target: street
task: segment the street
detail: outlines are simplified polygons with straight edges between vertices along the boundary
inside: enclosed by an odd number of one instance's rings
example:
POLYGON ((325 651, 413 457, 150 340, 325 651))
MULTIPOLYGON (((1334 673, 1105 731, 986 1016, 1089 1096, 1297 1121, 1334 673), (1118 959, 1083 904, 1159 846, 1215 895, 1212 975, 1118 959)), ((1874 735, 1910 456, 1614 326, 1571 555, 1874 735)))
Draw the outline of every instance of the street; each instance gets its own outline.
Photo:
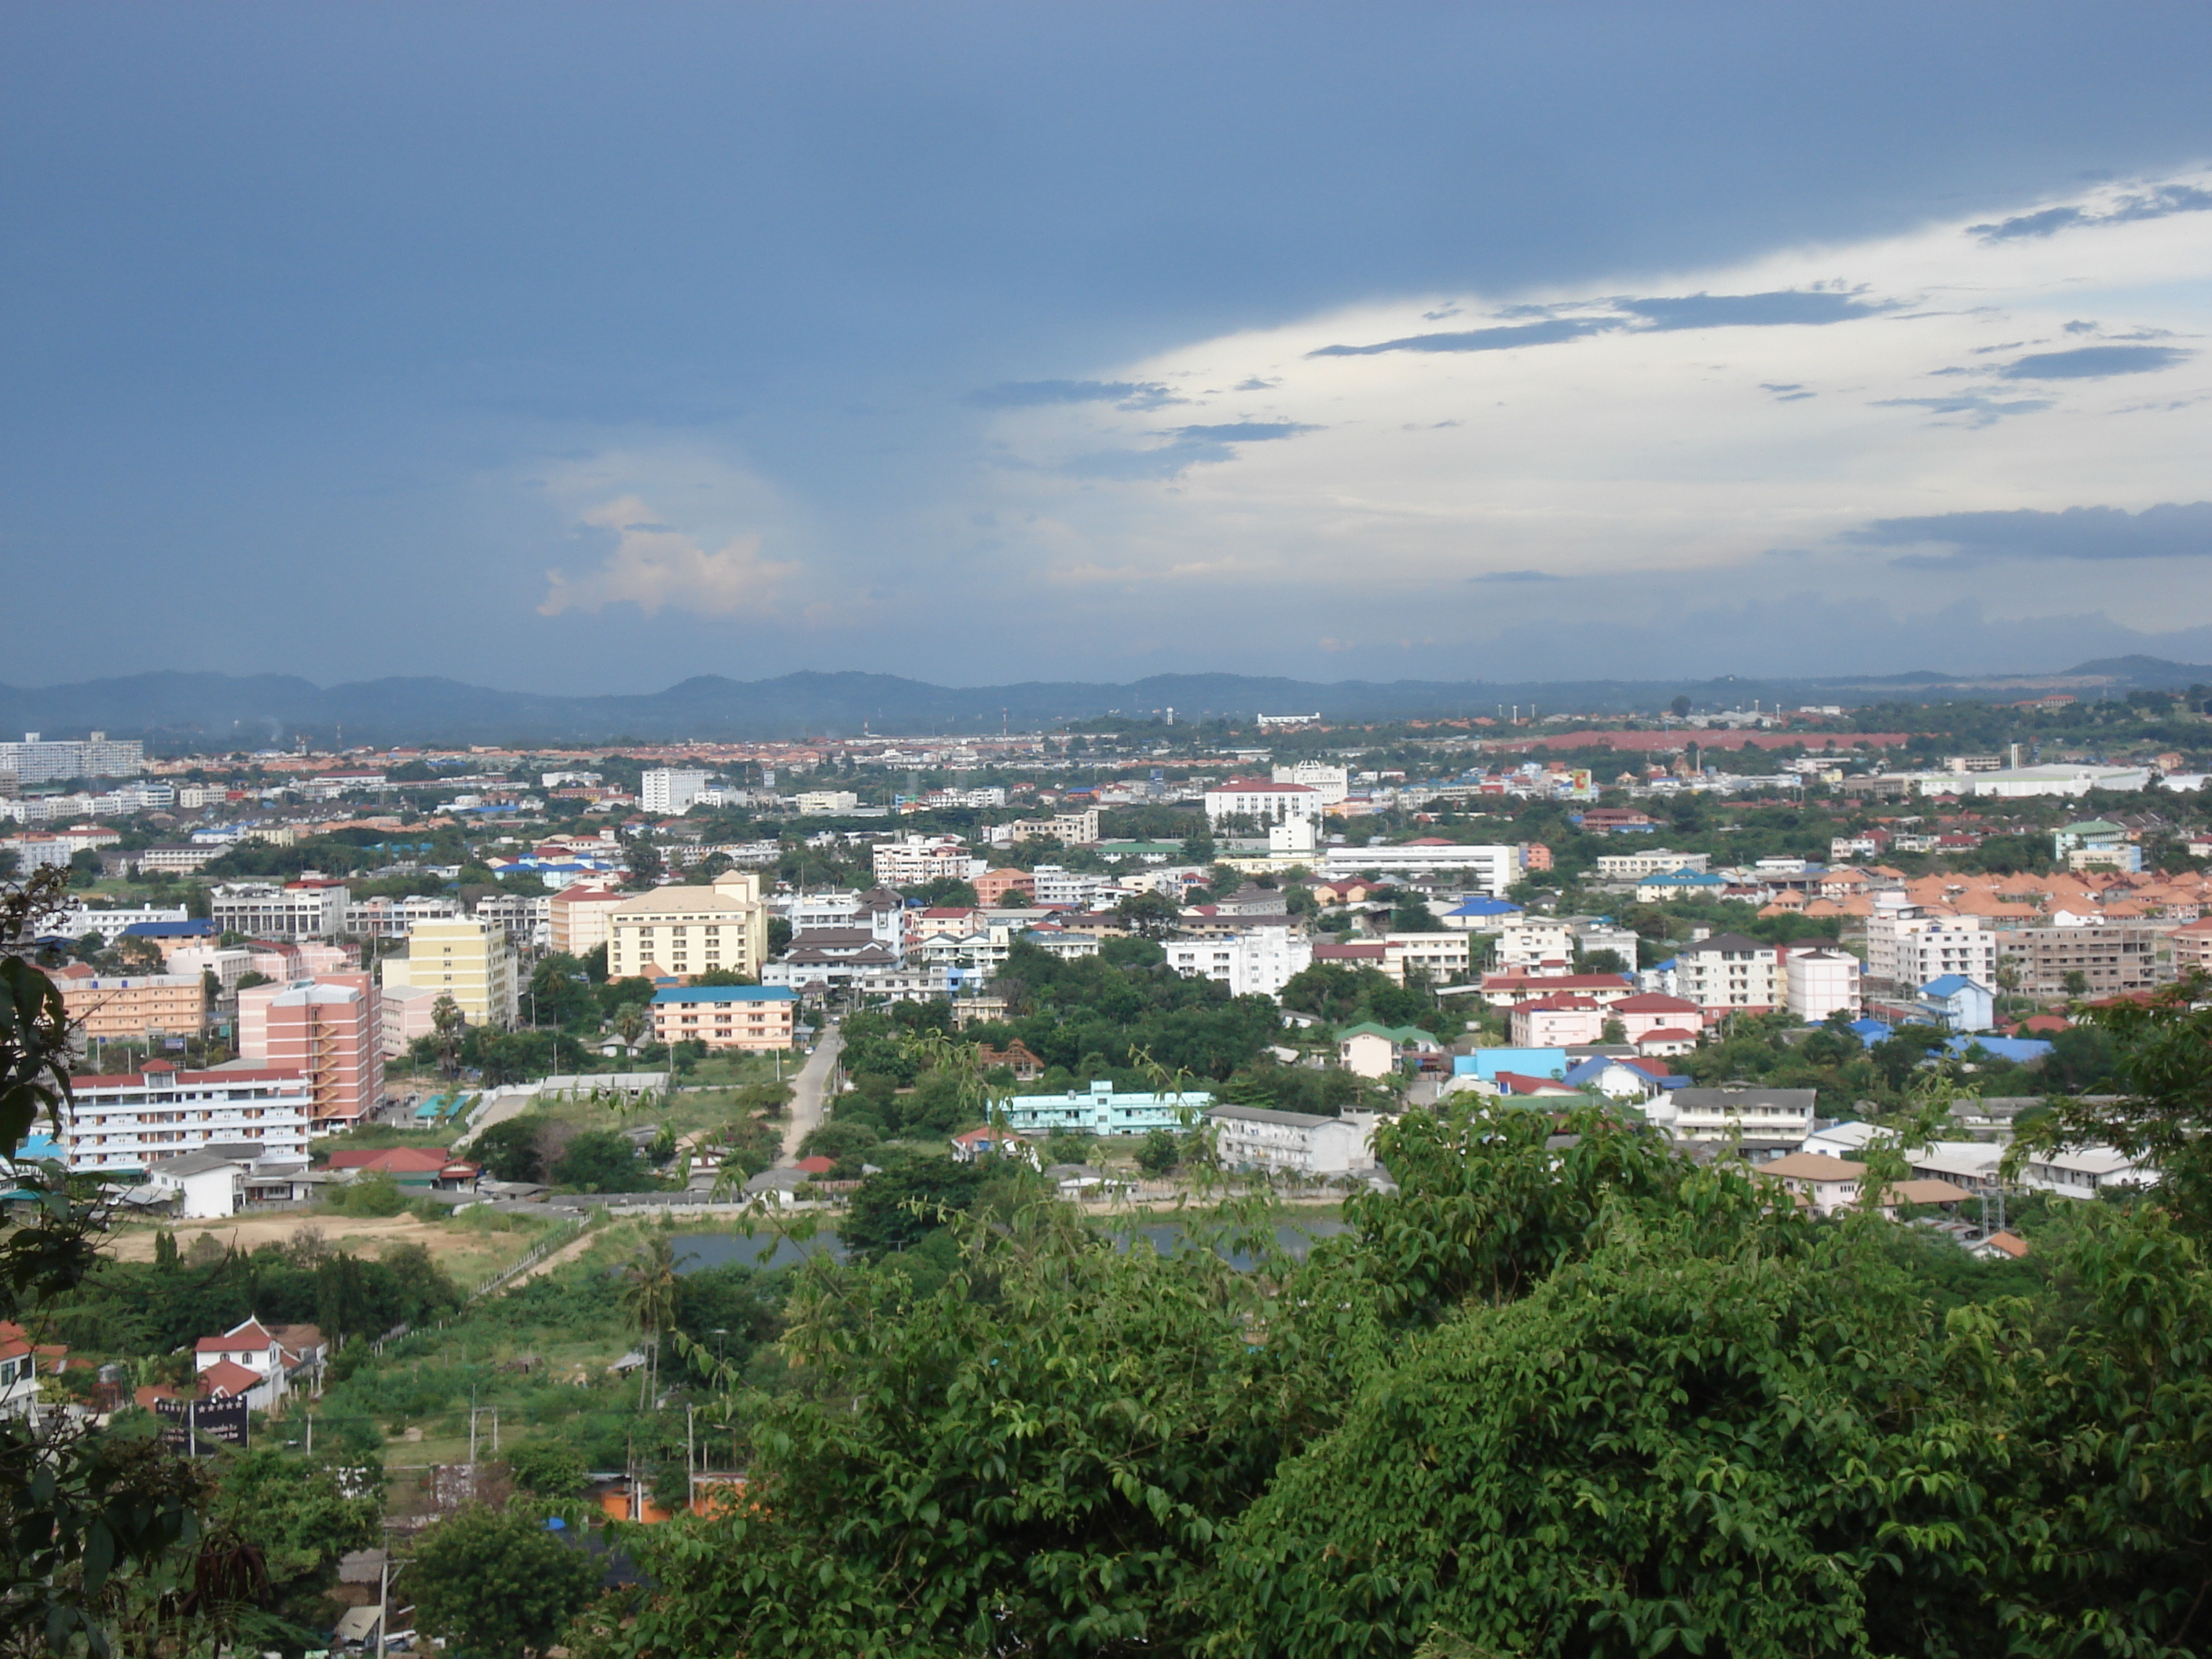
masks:
POLYGON ((823 1112, 829 1082, 836 1070, 836 1058, 842 1048, 842 1032, 835 1024, 828 1026, 814 1053, 793 1080, 793 1096, 789 1106, 790 1118, 785 1134, 778 1165, 787 1167, 797 1162, 799 1146, 820 1121, 823 1112))

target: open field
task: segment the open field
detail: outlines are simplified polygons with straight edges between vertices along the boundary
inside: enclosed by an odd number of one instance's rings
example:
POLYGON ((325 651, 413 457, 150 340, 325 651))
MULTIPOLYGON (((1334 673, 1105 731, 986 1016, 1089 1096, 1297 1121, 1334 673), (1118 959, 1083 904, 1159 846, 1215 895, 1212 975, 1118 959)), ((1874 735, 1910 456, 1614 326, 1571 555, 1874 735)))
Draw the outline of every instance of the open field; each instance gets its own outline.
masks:
MULTIPOLYGON (((426 1249, 461 1287, 471 1289, 523 1255, 542 1237, 550 1223, 484 1212, 485 1219, 426 1220, 412 1215, 365 1218, 314 1211, 254 1213, 221 1221, 184 1221, 171 1228, 180 1249, 188 1252, 201 1236, 247 1252, 268 1243, 286 1244, 311 1229, 331 1248, 359 1255, 379 1256, 392 1246, 417 1243, 426 1249)), ((158 1227, 134 1224, 115 1230, 105 1243, 104 1252, 120 1261, 152 1261, 158 1227)))

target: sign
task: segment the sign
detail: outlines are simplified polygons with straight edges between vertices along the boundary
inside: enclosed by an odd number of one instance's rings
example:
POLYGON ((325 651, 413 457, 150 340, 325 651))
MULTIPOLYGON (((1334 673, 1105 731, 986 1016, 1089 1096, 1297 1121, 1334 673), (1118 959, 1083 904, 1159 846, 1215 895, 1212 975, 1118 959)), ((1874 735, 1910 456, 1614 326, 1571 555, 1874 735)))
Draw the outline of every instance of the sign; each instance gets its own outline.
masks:
POLYGON ((165 1048, 169 1050, 182 1051, 187 1047, 185 1039, 179 1036, 173 1036, 165 1039, 164 1045, 165 1048))
POLYGON ((157 1415, 164 1420, 160 1436, 165 1447, 190 1455, 210 1455, 217 1443, 246 1448, 248 1432, 248 1406, 243 1397, 218 1401, 156 1400, 153 1406, 157 1415))

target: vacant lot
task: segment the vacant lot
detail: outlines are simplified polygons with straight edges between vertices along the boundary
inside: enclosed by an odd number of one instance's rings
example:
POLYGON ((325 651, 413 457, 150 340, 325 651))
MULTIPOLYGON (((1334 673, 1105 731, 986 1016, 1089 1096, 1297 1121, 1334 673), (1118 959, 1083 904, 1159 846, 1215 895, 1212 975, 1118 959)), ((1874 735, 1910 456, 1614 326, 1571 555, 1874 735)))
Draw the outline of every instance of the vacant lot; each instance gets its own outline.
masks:
MULTIPOLYGON (((487 1212, 485 1219, 425 1220, 411 1215, 386 1218, 360 1218, 316 1212, 260 1213, 218 1222, 182 1221, 172 1228, 180 1249, 189 1251, 204 1233, 220 1244, 250 1251, 266 1243, 289 1244, 301 1233, 312 1230, 330 1247, 359 1255, 377 1256, 395 1244, 421 1244, 434 1256, 459 1284, 467 1288, 483 1281, 528 1250, 550 1224, 526 1218, 495 1217, 487 1212)), ((134 1224, 117 1230, 107 1241, 107 1253, 125 1261, 152 1260, 157 1228, 134 1224)))

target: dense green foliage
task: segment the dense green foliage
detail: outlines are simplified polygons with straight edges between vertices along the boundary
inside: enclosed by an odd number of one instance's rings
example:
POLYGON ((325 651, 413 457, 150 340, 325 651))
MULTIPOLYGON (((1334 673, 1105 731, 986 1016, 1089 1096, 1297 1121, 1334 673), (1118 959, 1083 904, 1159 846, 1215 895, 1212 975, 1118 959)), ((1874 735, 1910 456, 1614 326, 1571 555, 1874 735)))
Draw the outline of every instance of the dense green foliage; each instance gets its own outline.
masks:
POLYGON ((1063 961, 1026 944, 1015 945, 998 980, 1012 999, 1012 1012, 1006 1024, 974 1026, 968 1035, 997 1048, 1017 1037, 1067 1083, 1049 1077, 1036 1085, 1040 1091, 1109 1078, 1144 1087, 1144 1057, 1170 1072, 1185 1071, 1200 1079, 1224 1078, 1272 1042, 1279 1027, 1279 1011, 1267 997, 1233 998, 1214 981, 1182 976, 1166 967, 1160 947, 1146 939, 1112 940, 1094 957, 1063 961))
POLYGON ((461 1510, 430 1529, 418 1542, 406 1577, 421 1628, 456 1648, 486 1659, 520 1659, 526 1651, 551 1646, 568 1621, 596 1593, 600 1571, 589 1557, 547 1530, 544 1520, 529 1509, 475 1507, 461 1510))

